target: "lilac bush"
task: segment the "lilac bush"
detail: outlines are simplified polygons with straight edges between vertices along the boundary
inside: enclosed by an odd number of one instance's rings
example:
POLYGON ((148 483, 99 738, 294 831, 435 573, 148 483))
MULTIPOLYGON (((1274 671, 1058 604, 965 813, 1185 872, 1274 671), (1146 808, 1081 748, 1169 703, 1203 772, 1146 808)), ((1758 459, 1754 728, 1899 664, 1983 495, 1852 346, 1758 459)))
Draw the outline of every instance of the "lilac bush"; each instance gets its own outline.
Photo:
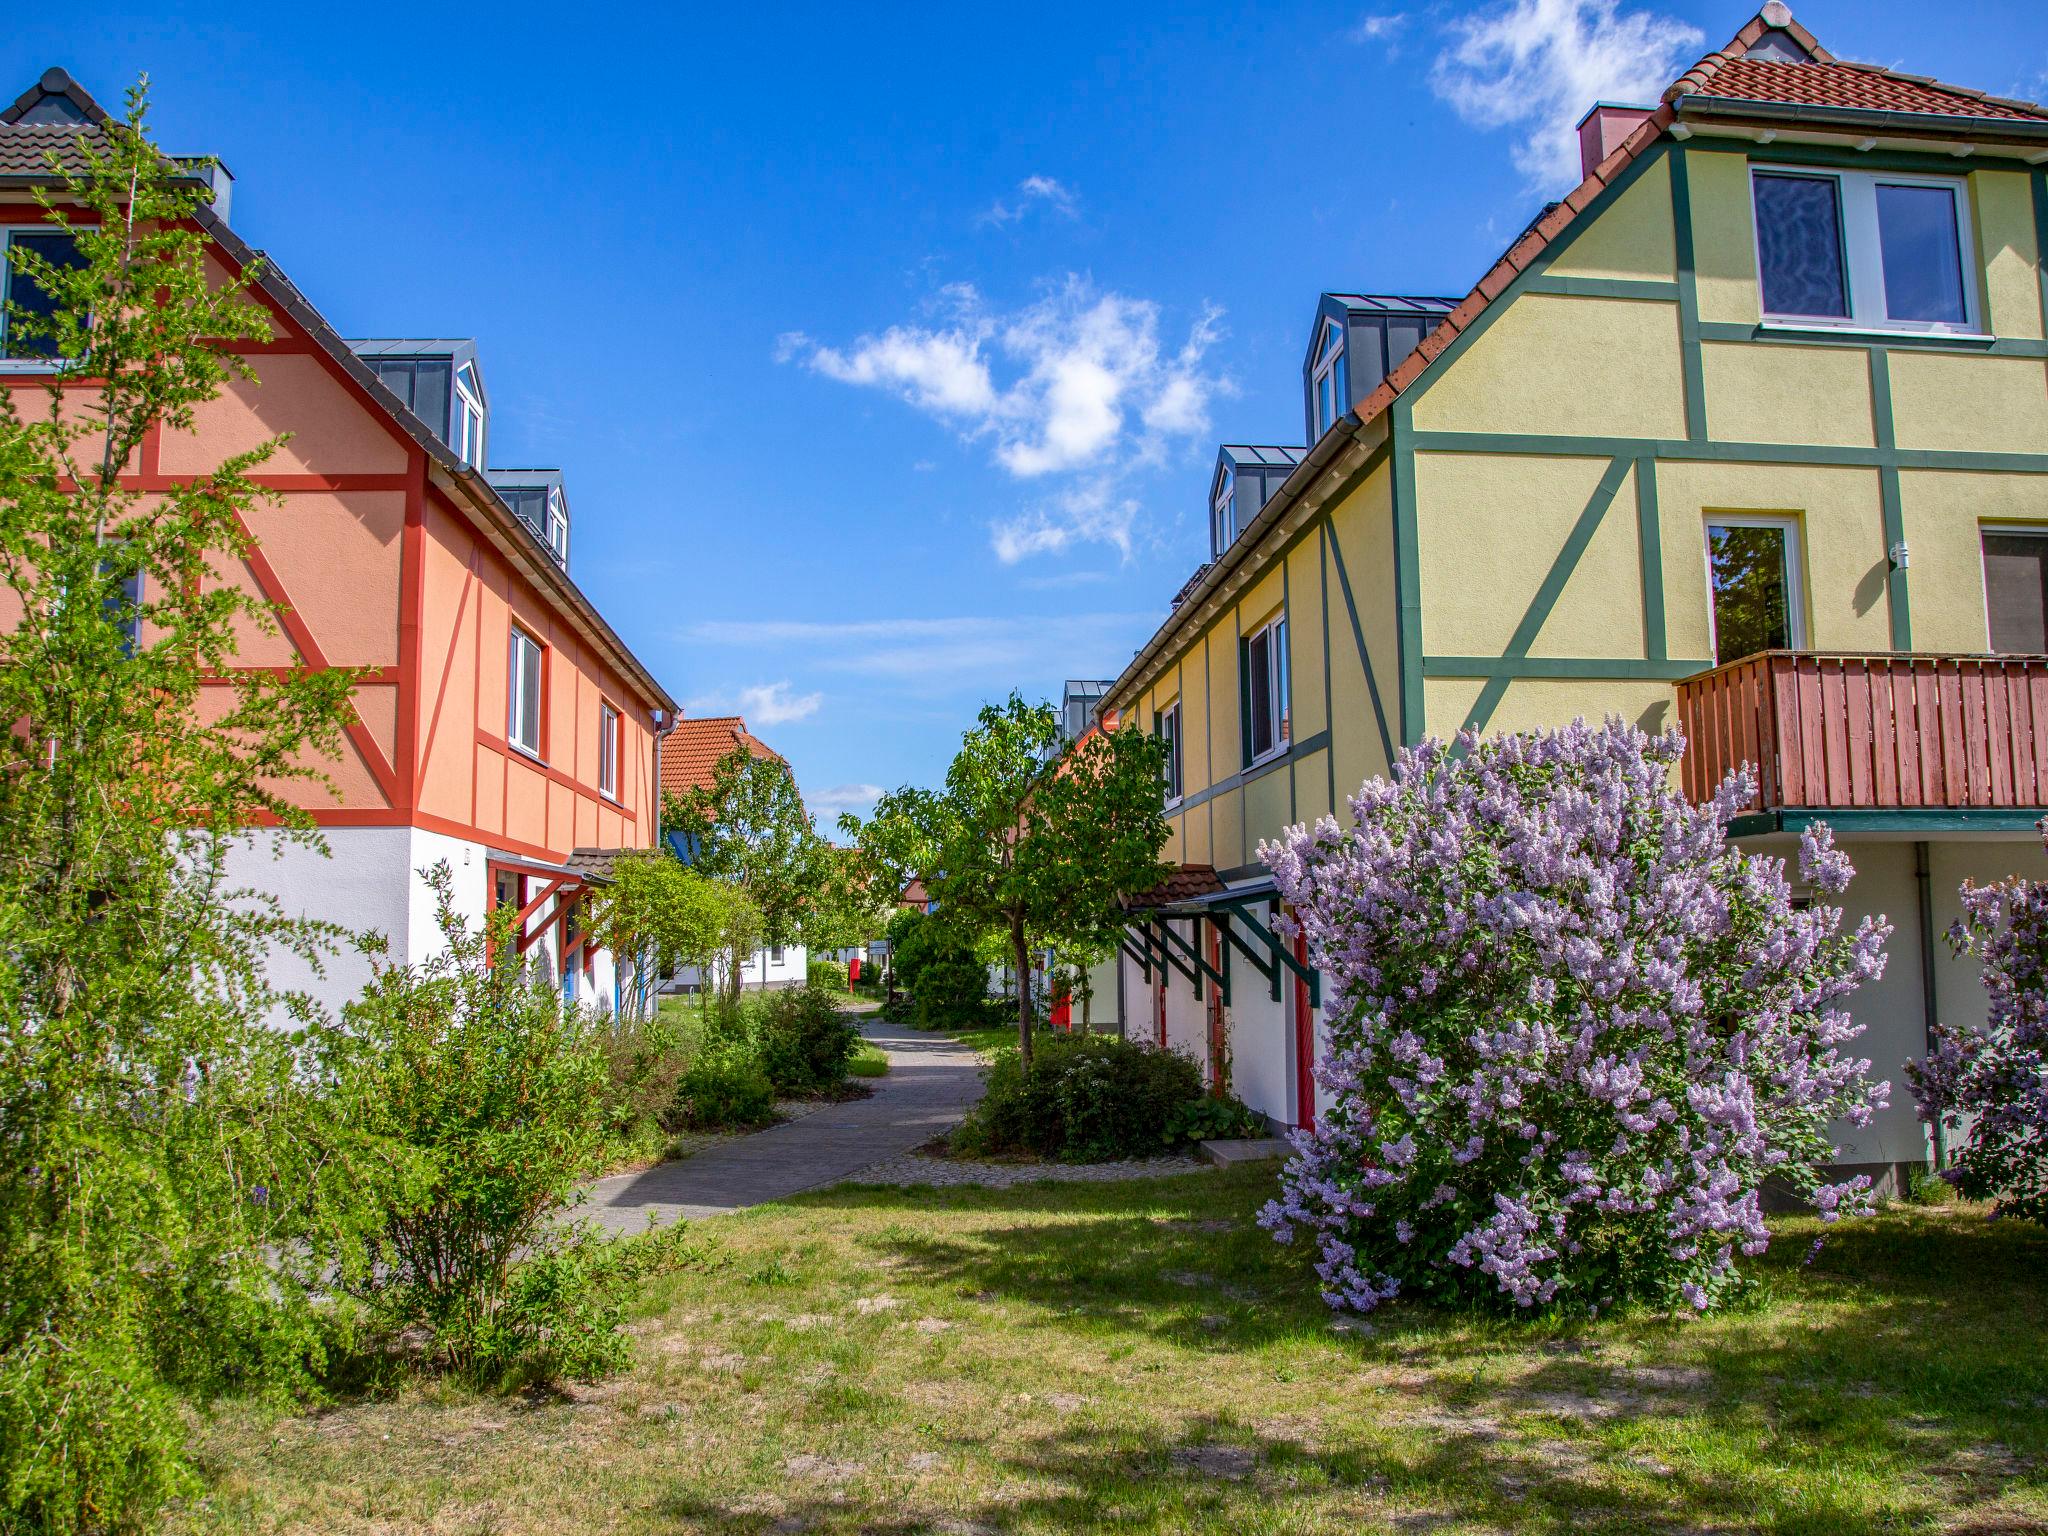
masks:
MULTIPOLYGON (((1794 907, 1783 859, 1743 853, 1724 838, 1725 824, 1753 790, 1745 772, 1695 808, 1672 785, 1684 742, 1613 719, 1604 726, 1414 747, 1354 798, 1351 830, 1327 817, 1260 848, 1326 976, 1329 1046, 1316 1074, 1335 1101, 1313 1133, 1298 1133, 1281 1194, 1260 1219, 1283 1242, 1304 1231, 1318 1243, 1325 1299, 1334 1307, 1366 1311, 1397 1293, 1512 1308, 1601 1309, 1632 1300, 1711 1307, 1740 1284, 1736 1259, 1768 1245, 1759 1194, 1767 1177, 1809 1198, 1826 1221, 1868 1209, 1869 1180, 1826 1181, 1831 1120, 1865 1124, 1889 1093, 1846 1048, 1862 1030, 1839 1005, 1861 983, 1881 974, 1889 924, 1872 918, 1848 934, 1837 906, 1794 907)), ((1841 893, 1852 870, 1823 827, 1801 840, 1801 876, 1822 897, 1841 893)))
MULTIPOLYGON (((1958 894, 1963 914, 1947 935, 1952 951, 1979 955, 1988 1005, 1985 1031, 1937 1027, 1929 1057, 1906 1068, 1922 1120, 1964 1134, 1947 1176, 1970 1198, 1998 1200, 1998 1212, 2048 1225, 2048 882, 2016 877, 1985 887, 1966 881, 1958 894)), ((2048 838, 2048 819, 2039 826, 2048 838)))

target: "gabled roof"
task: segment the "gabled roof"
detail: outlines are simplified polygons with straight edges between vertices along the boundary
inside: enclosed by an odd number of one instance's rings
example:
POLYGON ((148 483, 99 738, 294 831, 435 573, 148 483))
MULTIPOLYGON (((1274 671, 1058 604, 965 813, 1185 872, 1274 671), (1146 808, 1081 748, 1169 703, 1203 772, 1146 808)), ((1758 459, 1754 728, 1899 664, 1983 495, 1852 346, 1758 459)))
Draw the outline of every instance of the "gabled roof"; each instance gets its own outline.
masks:
MULTIPOLYGON (((486 538, 545 595, 555 600, 604 659, 636 684, 653 706, 673 711, 674 701, 553 559, 534 543, 525 525, 490 486, 483 474, 463 461, 383 383, 268 255, 253 248, 210 207, 201 205, 194 218, 215 246, 244 271, 254 271, 253 289, 302 329, 331 361, 425 453, 441 489, 473 515, 486 538)), ((88 169, 76 146, 80 138, 105 144, 103 128, 110 116, 65 70, 53 67, 0 114, 0 182, 45 185, 88 169), (40 153, 45 148, 59 148, 59 163, 54 170, 40 153)))
MULTIPOLYGON (((1683 116, 1814 119, 1813 126, 1875 129, 1889 136, 1940 135, 1967 127, 1978 140, 2048 144, 2048 109, 1870 66, 1844 64, 1825 49, 1780 0, 1770 0, 1723 48, 1705 56, 1666 90, 1659 106, 1561 201, 1547 207, 1409 355, 1354 410, 1359 426, 1381 417, 1528 267, 1683 116), (1849 105, 1817 104, 1796 98, 1799 92, 1841 96, 1849 105), (1721 95, 1725 91, 1774 91, 1776 96, 1721 95)), ((1223 581, 1260 543, 1253 531, 1272 526, 1354 438, 1334 428, 1317 444, 1226 553, 1198 572, 1174 599, 1173 614, 1135 655, 1110 692, 1112 699, 1141 675, 1175 628, 1182 607, 1223 581)), ((1324 301, 1370 297, 1324 294, 1324 301)))
POLYGON ((783 761, 781 756, 747 731, 743 717, 736 715, 678 719, 674 731, 662 740, 661 776, 663 793, 681 795, 692 789, 710 789, 716 764, 739 747, 745 747, 754 757, 783 761))

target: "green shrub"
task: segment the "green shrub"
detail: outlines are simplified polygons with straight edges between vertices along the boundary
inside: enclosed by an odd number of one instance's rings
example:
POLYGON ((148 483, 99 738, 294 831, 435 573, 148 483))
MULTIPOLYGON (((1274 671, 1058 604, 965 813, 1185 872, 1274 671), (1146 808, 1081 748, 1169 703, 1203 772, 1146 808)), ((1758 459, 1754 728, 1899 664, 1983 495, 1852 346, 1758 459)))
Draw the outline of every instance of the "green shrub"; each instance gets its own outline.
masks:
POLYGON ((769 994, 752 1013, 752 1036, 759 1063, 777 1090, 786 1093, 814 1092, 835 1087, 844 1082, 848 1064, 859 1042, 858 1031, 840 1010, 837 998, 826 990, 807 986, 769 994))
POLYGON ((812 959, 807 964, 806 985, 814 989, 843 994, 849 990, 846 964, 842 962, 812 959))
POLYGON ((981 1024, 988 991, 987 970, 972 946, 949 931, 935 918, 915 912, 901 913, 889 924, 897 984, 912 996, 911 1020, 920 1028, 971 1028, 981 1024))
POLYGON ((1141 1046, 1116 1036, 1052 1036, 1037 1038, 1029 1071, 1014 1048, 1000 1050, 984 1073, 986 1088, 982 1101, 955 1135, 955 1146, 967 1152, 1026 1152, 1078 1162, 1157 1154, 1166 1144, 1169 1121, 1178 1108, 1202 1093, 1201 1073, 1193 1060, 1173 1052, 1141 1046))
POLYGON ((1169 1144, 1196 1143, 1207 1140, 1257 1138, 1267 1135, 1266 1123, 1244 1103, 1233 1096, 1218 1097, 1205 1094, 1180 1104, 1170 1113, 1165 1129, 1165 1139, 1169 1144))
POLYGON ((1906 1198, 1912 1204, 1924 1206, 1942 1206, 1954 1202, 1957 1196, 1954 1184, 1940 1174, 1924 1168, 1912 1170, 1907 1179, 1906 1198))
POLYGON ((605 1059, 604 1118, 607 1131, 616 1148, 644 1147, 658 1134, 661 1120, 674 1100, 677 1083, 685 1064, 685 1027, 679 1012, 673 1011, 638 1020, 625 1013, 605 1017, 593 1031, 605 1059))
POLYGON ((447 950, 416 967, 381 966, 329 1047, 335 1107, 346 1122, 387 1149, 394 1175, 382 1190, 383 1219, 363 1252, 344 1256, 340 1285, 365 1305, 374 1324, 393 1334, 423 1334, 428 1361, 483 1380, 517 1369, 541 1373, 575 1352, 553 1346, 521 1365, 515 1343, 585 1330, 590 1299, 576 1294, 575 1277, 599 1272, 578 1230, 559 1218, 581 1180, 599 1165, 607 1144, 609 1066, 603 1025, 566 1004, 552 979, 518 965, 501 915, 495 952, 454 913, 448 867, 442 863, 428 873, 447 950), (552 1324, 538 1314, 544 1302, 557 1310, 552 1324))
POLYGON ((725 1045, 706 1051, 679 1078, 670 1112, 664 1123, 669 1130, 715 1130, 751 1128, 767 1124, 774 1116, 775 1088, 755 1056, 744 1046, 725 1045))
POLYGON ((678 1223, 629 1238, 600 1237, 587 1229, 513 1267, 502 1304, 480 1327, 473 1346, 472 1374, 491 1377, 500 1388, 561 1379, 591 1379, 615 1373, 629 1364, 630 1342, 620 1327, 625 1302, 639 1282, 698 1261, 701 1249, 687 1239, 685 1225, 678 1223))

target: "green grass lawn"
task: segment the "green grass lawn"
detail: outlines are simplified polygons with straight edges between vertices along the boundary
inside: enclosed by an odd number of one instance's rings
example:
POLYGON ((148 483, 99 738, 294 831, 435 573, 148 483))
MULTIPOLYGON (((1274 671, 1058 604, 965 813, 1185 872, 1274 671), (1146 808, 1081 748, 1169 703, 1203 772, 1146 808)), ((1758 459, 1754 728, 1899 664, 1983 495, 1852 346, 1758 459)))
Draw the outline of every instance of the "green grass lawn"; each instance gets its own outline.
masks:
POLYGON ((1901 1208, 1834 1232, 1810 1268, 1800 1267, 1818 1224, 1787 1219, 1760 1270, 1768 1293, 1746 1310, 1704 1321, 1641 1315, 1580 1326, 1516 1325, 1393 1306, 1366 1322, 1333 1327, 1301 1250, 1278 1247, 1251 1223, 1273 1179, 1270 1165, 1149 1182, 931 1191, 843 1189, 702 1224, 713 1260, 655 1285, 636 1312, 636 1364, 615 1382, 505 1400, 427 1386, 395 1399, 294 1415, 238 1403, 198 1424, 213 1491, 184 1529, 274 1532, 957 1532, 1704 1532, 2038 1531, 2048 1523, 2048 1238, 1970 1210, 1901 1208))

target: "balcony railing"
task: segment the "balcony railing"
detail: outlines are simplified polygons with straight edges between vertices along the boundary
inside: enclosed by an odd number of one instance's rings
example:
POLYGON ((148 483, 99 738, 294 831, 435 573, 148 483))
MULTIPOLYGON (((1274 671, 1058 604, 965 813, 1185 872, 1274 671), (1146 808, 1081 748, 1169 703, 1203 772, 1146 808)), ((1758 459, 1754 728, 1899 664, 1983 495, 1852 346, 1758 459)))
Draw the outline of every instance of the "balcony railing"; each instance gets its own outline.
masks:
POLYGON ((1759 792, 1749 808, 1990 809, 2048 806, 2048 657, 1770 651, 1719 667, 1677 684, 1677 715, 1689 743, 1683 767, 1684 789, 1696 801, 1707 798, 1728 772, 1746 762, 1757 766, 1759 792))

